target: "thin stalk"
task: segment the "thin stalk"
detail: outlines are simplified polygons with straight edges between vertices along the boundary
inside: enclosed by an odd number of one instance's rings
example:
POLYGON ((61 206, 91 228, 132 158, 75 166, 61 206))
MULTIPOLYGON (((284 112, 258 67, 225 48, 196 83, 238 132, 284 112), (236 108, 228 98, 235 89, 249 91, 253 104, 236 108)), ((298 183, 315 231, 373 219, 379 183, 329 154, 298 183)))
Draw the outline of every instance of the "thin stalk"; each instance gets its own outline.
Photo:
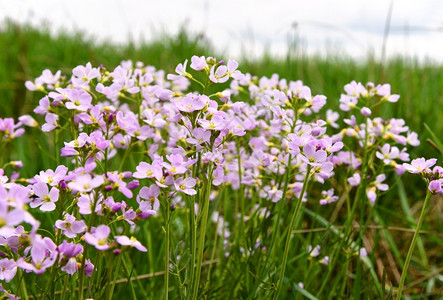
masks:
POLYGON ((64 282, 63 289, 61 293, 61 300, 64 300, 66 295, 66 291, 68 290, 69 276, 65 276, 64 282))
MULTIPOLYGON (((215 260, 216 252, 217 248, 218 236, 217 228, 216 227, 214 234, 213 243, 213 247, 211 256, 210 261, 215 260)), ((211 276, 212 265, 209 265, 208 269, 207 280, 206 287, 209 284, 211 276)), ((218 215, 217 222, 217 227, 220 220, 220 215, 218 215)), ((221 202, 219 201, 218 205, 222 206, 221 205, 221 202)))
POLYGON ((114 271, 114 277, 112 281, 112 284, 109 290, 110 290, 109 292, 108 299, 111 300, 113 295, 114 289, 116 282, 120 267, 120 265, 122 258, 122 254, 121 252, 117 259, 117 263, 116 267, 114 271))
MULTIPOLYGON (((190 233, 189 237, 190 241, 189 242, 191 250, 190 251, 191 257, 190 280, 190 284, 189 286, 190 292, 187 296, 192 293, 195 278, 196 254, 197 248, 196 250, 197 240, 196 236, 197 234, 196 228, 195 211, 195 194, 194 196, 188 197, 189 215, 190 233)), ((198 164, 194 165, 192 176, 196 178, 200 171, 200 165, 201 157, 199 152, 197 155, 197 163, 198 164)))
POLYGON ((292 236, 293 228, 295 221, 299 213, 301 207, 303 196, 306 190, 311 169, 310 165, 307 166, 306 174, 301 192, 290 222, 287 232, 284 250, 283 260, 279 279, 276 291, 273 297, 274 300, 278 299, 279 294, 282 286, 285 273, 286 266, 289 250, 289 246, 292 240, 292 236))
POLYGON ((125 162, 130 152, 136 143, 131 143, 126 150, 123 157, 119 168, 119 172, 121 172, 123 168, 125 162))
MULTIPOLYGON (((135 291, 134 286, 132 282, 131 274, 129 271, 129 269, 126 263, 126 257, 123 257, 122 260, 123 267, 126 273, 127 275, 128 273, 128 279, 130 279, 126 282, 129 284, 131 293, 132 299, 136 300, 137 298, 135 291)), ((139 286, 139 292, 140 290, 143 294, 144 299, 148 298, 144 287, 142 286, 141 285, 139 280, 137 278, 137 282, 139 286)), ((116 283, 117 284, 123 281, 121 280, 117 280, 116 283)), ((137 277, 136 275, 134 271, 135 277, 136 279, 137 277)))
POLYGON ((57 165, 60 165, 60 155, 58 155, 58 146, 57 148, 59 141, 59 130, 54 130, 54 154, 56 161, 57 165))
POLYGON ((28 295, 26 285, 24 279, 24 274, 26 273, 19 268, 18 268, 17 272, 20 279, 19 280, 19 281, 16 294, 18 294, 20 290, 20 293, 24 300, 28 298, 28 295))
POLYGON ((403 288, 406 277, 409 264, 416 244, 419 234, 424 218, 425 215, 429 205, 429 201, 431 197, 432 193, 428 190, 422 209, 414 235, 411 243, 409 248, 405 263, 403 269, 399 286, 397 295, 397 299, 401 299, 402 293, 403 288))
POLYGON ((240 147, 238 140, 236 143, 237 157, 238 177, 239 181, 238 196, 238 200, 240 204, 240 215, 241 217, 239 225, 239 235, 237 240, 240 246, 244 238, 245 231, 244 228, 244 213, 245 215, 244 208, 244 194, 242 182, 242 169, 240 147))
MULTIPOLYGON (((79 293, 78 298, 79 300, 83 300, 84 295, 83 294, 84 279, 85 265, 87 254, 88 247, 86 246, 86 242, 83 242, 84 248, 83 256, 80 269, 79 272, 79 285, 78 289, 79 293)), ((98 196, 94 196, 94 203, 92 207, 91 213, 91 217, 90 217, 87 229, 87 232, 90 232, 96 213, 95 211, 98 200, 98 196)))
POLYGON ((169 281, 169 261, 170 257, 169 250, 170 237, 169 218, 169 205, 167 204, 165 208, 165 260, 165 264, 164 269, 165 267, 164 280, 164 299, 166 300, 168 299, 169 281))
POLYGON ((0 133, 0 166, 4 165, 3 164, 3 152, 4 146, 3 137, 0 133))
MULTIPOLYGON (((150 273, 154 273, 154 261, 152 252, 153 247, 151 246, 153 245, 152 240, 151 234, 147 229, 147 225, 146 223, 144 227, 143 225, 143 229, 145 232, 146 237, 147 241, 148 249, 149 249, 147 253, 148 254, 149 270, 150 273)), ((146 290, 152 291, 154 288, 153 281, 150 281, 150 288, 146 290)), ((125 269, 126 270, 125 262, 123 262, 125 269)), ((145 296, 146 297, 147 297, 146 293, 145 296)), ((132 287, 132 282, 131 285, 132 287)))
POLYGON ((269 256, 276 257, 277 257, 275 252, 273 252, 275 248, 274 246, 279 238, 279 225, 283 212, 285 209, 286 195, 289 183, 291 172, 291 166, 292 154, 289 154, 288 157, 287 165, 285 174, 285 178, 282 197, 279 202, 278 213, 278 215, 273 225, 272 242, 271 241, 269 252, 272 254, 267 256, 266 263, 265 265, 267 265, 267 261, 269 257, 269 256))
MULTIPOLYGON (((53 294, 55 282, 56 269, 56 265, 53 265, 51 270, 50 277, 48 284, 43 295, 42 299, 46 299, 46 297, 51 289, 52 293, 53 294)), ((59 255, 57 255, 56 261, 58 261, 59 255)))
MULTIPOLYGON (((365 131, 365 135, 363 151, 362 171, 361 176, 361 182, 358 187, 354 201, 349 212, 349 203, 348 206, 348 214, 347 218, 345 222, 345 233, 344 238, 341 239, 338 246, 334 248, 333 252, 330 256, 328 272, 324 278, 323 282, 318 292, 318 296, 322 293, 327 284, 328 280, 332 274, 332 273, 337 262, 336 257, 337 254, 340 250, 345 242, 347 243, 350 238, 352 231, 353 227, 352 223, 359 203, 364 201, 365 193, 362 191, 366 190, 367 178, 368 166, 368 162, 370 159, 368 156, 368 151, 367 147, 368 143, 368 136, 367 125, 365 131)), ((366 118, 366 120, 366 126, 368 123, 366 118)))
POLYGON ((209 165, 208 176, 208 181, 206 182, 204 202, 200 209, 202 217, 201 218, 200 232, 198 248, 197 257, 197 265, 196 272, 193 284, 193 290, 192 299, 196 300, 198 295, 198 288, 200 279, 204 248, 206 231, 207 224, 209 211, 209 201, 212 184, 212 175, 213 171, 212 169, 212 165, 209 165))
POLYGON ((189 200, 189 207, 190 235, 190 243, 191 251, 190 249, 191 255, 191 265, 192 263, 190 270, 190 280, 191 284, 190 286, 192 292, 193 285, 195 278, 195 272, 196 248, 197 241, 196 238, 196 234, 195 213, 195 198, 193 195, 189 200))

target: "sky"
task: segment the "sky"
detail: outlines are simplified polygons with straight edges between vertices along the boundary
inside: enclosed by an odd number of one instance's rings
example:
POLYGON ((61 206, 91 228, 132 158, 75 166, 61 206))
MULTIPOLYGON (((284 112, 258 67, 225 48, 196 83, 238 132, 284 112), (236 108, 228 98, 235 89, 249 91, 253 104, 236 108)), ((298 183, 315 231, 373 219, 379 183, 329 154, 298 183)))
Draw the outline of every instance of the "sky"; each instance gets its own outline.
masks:
POLYGON ((435 0, 373 0, 369 1, 347 0, 225 0, 221 1, 207 0, 165 0, 161 1, 141 0, 24 0, 15 1, 0 0, 0 22, 8 18, 21 23, 30 23, 36 26, 47 24, 55 34, 60 29, 71 31, 82 31, 97 40, 109 40, 115 43, 124 43, 131 39, 135 41, 148 41, 165 34, 175 34, 184 26, 188 32, 205 36, 216 49, 227 52, 230 58, 239 58, 243 54, 257 58, 266 50, 275 55, 285 55, 290 44, 296 42, 299 48, 309 53, 345 53, 356 58, 366 57, 371 52, 376 58, 383 59, 383 51, 386 56, 401 55, 407 57, 416 57, 422 60, 429 58, 443 63, 443 1, 435 0), (389 26, 389 33, 384 40, 387 22, 389 26))

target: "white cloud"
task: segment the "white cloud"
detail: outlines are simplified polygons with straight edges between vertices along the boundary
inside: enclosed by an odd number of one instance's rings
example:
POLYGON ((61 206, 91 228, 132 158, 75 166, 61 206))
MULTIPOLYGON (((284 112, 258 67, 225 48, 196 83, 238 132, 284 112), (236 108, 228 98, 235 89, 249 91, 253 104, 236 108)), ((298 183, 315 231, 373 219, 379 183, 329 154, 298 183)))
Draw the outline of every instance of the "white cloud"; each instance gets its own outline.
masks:
MULTIPOLYGON (((263 0, 231 0, 219 1, 201 0, 183 1, 177 0, 155 1, 131 0, 76 0, 28 0, 14 1, 0 0, 0 19, 7 17, 17 21, 28 21, 35 25, 41 24, 42 20, 50 21, 52 28, 64 28, 70 30, 81 30, 100 38, 122 43, 130 37, 136 40, 142 38, 149 40, 156 34, 164 32, 175 34, 185 23, 188 30, 197 33, 203 33, 220 49, 229 49, 231 56, 238 56, 242 49, 259 56, 266 45, 273 51, 281 54, 286 52, 289 37, 299 37, 309 52, 324 51, 329 45, 337 45, 347 53, 358 56, 365 55, 368 49, 373 49, 376 54, 381 52, 385 24, 390 2, 385 0, 362 1, 340 0, 315 0, 311 1, 263 0)), ((410 0, 394 1, 391 19, 391 28, 387 46, 388 54, 394 53, 422 56, 428 55, 443 62, 443 51, 439 51, 443 42, 443 31, 438 31, 443 25, 443 1, 433 0, 422 1, 410 0)))

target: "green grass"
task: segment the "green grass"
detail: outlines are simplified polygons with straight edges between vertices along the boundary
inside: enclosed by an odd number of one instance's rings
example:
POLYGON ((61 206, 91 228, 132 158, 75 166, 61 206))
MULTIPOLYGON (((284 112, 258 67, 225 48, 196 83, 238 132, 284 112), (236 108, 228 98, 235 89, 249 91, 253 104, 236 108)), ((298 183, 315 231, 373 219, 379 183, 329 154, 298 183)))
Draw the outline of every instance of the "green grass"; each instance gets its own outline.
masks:
MULTIPOLYGON (((203 37, 189 35, 184 30, 176 36, 159 37, 151 42, 138 45, 131 43, 121 46, 104 43, 98 44, 82 33, 51 36, 46 29, 40 30, 8 23, 0 29, 0 48, 3 54, 0 58, 0 117, 16 117, 32 112, 39 99, 36 93, 29 93, 23 83, 40 75, 43 69, 61 70, 67 75, 74 66, 90 61, 94 66, 102 64, 110 69, 124 60, 140 61, 172 73, 177 64, 194 55, 214 56, 227 59, 223 53, 218 53, 203 37)), ((419 63, 415 60, 393 59, 383 64, 369 57, 364 61, 357 61, 334 54, 327 57, 308 56, 301 53, 294 54, 294 49, 285 57, 276 58, 269 55, 254 60, 244 57, 239 60, 241 70, 259 76, 270 76, 274 73, 289 80, 301 80, 312 89, 313 94, 321 93, 327 96, 331 107, 336 107, 344 85, 353 80, 358 82, 391 83, 392 93, 401 94, 399 103, 384 106, 379 114, 384 117, 404 118, 410 129, 418 133, 422 144, 411 152, 411 158, 422 157, 440 157, 440 153, 427 142, 428 137, 439 145, 443 130, 443 122, 439 121, 443 113, 443 67, 429 62, 419 63), (426 130, 425 123, 429 126, 430 130, 426 130)), ((412 234, 400 230, 414 230, 414 222, 420 210, 425 193, 425 186, 418 178, 407 175, 399 183, 381 198, 383 202, 374 212, 374 218, 379 222, 368 229, 367 233, 376 249, 370 256, 371 265, 366 264, 360 277, 371 283, 377 282, 377 287, 368 288, 363 280, 361 284, 362 298, 375 298, 379 289, 389 298, 389 282, 397 282, 412 234), (371 278, 375 276, 386 277, 386 287, 371 278)), ((440 198, 435 197, 422 230, 428 232, 419 239, 415 254, 417 259, 411 263, 415 269, 408 281, 425 279, 414 286, 418 294, 425 289, 434 291, 436 276, 425 277, 441 267, 441 251, 443 247, 442 236, 434 233, 441 230, 442 203, 440 198)), ((342 231, 336 228, 333 209, 308 204, 304 209, 303 228, 307 231, 295 236, 293 242, 295 249, 301 249, 310 244, 320 244, 326 253, 340 243, 342 231), (318 228, 330 229, 316 232, 318 228)), ((55 166, 44 152, 53 153, 53 144, 38 129, 27 129, 26 138, 16 139, 9 154, 10 159, 22 159, 26 167, 21 177, 31 177, 39 171, 55 166)), ((235 285, 232 291, 247 299, 246 291, 257 289, 257 282, 254 277, 255 266, 253 261, 244 261, 240 253, 233 253, 241 263, 215 269, 216 275, 235 285), (245 282, 236 282, 237 277, 246 278, 245 282), (246 267, 252 274, 243 274, 246 267)), ((308 286, 326 271, 303 256, 289 257, 287 274, 296 274, 308 286)), ((154 273, 163 269, 162 255, 163 241, 150 241, 150 255, 159 255, 149 258, 156 264, 139 268, 134 275, 132 265, 126 266, 125 277, 154 273)), ((133 283, 138 295, 154 298, 161 296, 162 282, 154 277, 133 283), (143 287, 147 295, 140 294, 143 287)), ((331 290, 343 290, 343 295, 329 295, 350 298, 353 292, 341 275, 330 279, 331 290)), ((130 283, 123 282, 117 285, 114 295, 122 297, 132 290, 130 283)), ((154 219, 149 225, 155 236, 162 236, 161 221, 154 219)), ((339 262, 355 270, 361 267, 345 256, 339 262)), ((305 292, 304 296, 310 298, 310 294, 291 282, 291 290, 305 292)), ((142 254, 137 254, 133 259, 135 265, 143 261, 142 254)), ((209 292, 227 289, 215 283, 209 292)), ((251 241, 256 241, 252 228, 245 228, 247 234, 251 234, 251 241)), ((181 224, 171 224, 177 231, 185 226, 181 224)), ((270 276, 278 276, 269 270, 270 276)), ((173 283, 176 277, 170 276, 173 283)), ((338 212, 340 218, 344 212, 338 212)))

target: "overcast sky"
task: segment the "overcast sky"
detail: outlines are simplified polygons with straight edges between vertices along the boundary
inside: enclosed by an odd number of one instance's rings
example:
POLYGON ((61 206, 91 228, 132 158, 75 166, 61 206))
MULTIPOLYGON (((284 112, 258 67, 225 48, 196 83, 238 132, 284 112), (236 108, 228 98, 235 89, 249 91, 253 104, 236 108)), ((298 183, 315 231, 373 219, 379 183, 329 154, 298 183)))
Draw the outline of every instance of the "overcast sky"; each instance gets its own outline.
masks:
POLYGON ((84 31, 100 39, 123 43, 130 37, 134 40, 149 40, 164 32, 175 34, 183 25, 192 33, 203 34, 210 39, 213 45, 220 50, 227 50, 230 57, 237 58, 243 50, 250 55, 259 56, 266 47, 274 54, 286 53, 289 41, 296 39, 306 51, 323 53, 327 51, 345 52, 355 57, 364 57, 370 51, 380 58, 382 50, 384 32, 391 2, 392 8, 389 36, 386 45, 387 55, 400 54, 405 56, 430 57, 443 63, 443 1, 433 0, 374 0, 368 1, 334 0, 226 0, 222 1, 206 0, 165 0, 161 1, 125 0, 24 0, 17 1, 0 0, 0 21, 8 17, 19 22, 29 22, 37 26, 45 21, 51 24, 52 30, 56 31, 60 28, 84 31))

